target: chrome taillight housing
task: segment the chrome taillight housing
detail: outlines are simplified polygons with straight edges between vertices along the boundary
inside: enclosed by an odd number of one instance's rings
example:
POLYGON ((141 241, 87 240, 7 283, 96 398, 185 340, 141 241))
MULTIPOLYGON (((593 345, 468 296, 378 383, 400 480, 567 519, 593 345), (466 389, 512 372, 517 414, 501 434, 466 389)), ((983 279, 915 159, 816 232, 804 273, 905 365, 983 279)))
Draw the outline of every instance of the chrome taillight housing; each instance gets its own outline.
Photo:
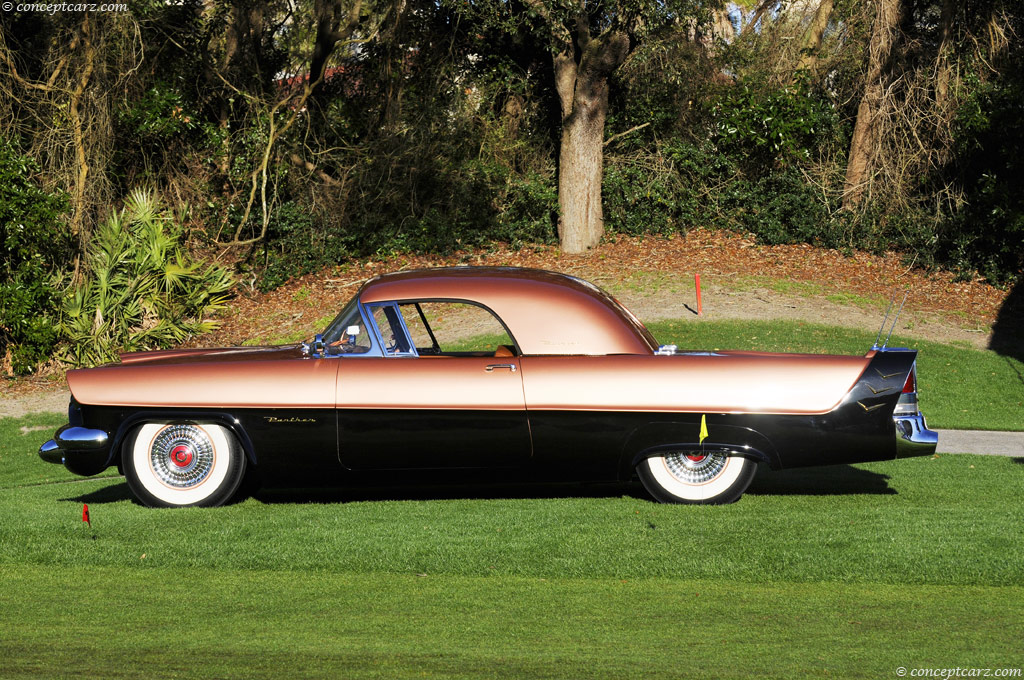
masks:
POLYGON ((895 409, 894 416, 918 415, 920 413, 918 404, 917 393, 916 370, 916 361, 910 371, 895 409))

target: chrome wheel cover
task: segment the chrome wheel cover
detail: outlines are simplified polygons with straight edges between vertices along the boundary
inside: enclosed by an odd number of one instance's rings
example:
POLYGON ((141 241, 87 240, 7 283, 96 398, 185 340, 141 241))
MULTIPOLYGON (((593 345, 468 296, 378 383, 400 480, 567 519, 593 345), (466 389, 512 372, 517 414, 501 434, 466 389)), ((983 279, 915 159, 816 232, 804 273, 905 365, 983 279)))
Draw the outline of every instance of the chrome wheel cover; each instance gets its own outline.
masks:
POLYGON ((674 452, 665 454, 663 458, 666 467, 673 477, 686 484, 704 484, 716 478, 724 469, 728 462, 728 457, 722 453, 716 453, 704 454, 697 451, 689 451, 685 452, 674 452))
POLYGON ((199 426, 188 424, 175 424, 163 428, 154 438, 150 447, 149 460, 153 473, 161 483, 176 489, 187 489, 200 485, 206 480, 213 468, 215 460, 215 447, 209 435, 199 426))

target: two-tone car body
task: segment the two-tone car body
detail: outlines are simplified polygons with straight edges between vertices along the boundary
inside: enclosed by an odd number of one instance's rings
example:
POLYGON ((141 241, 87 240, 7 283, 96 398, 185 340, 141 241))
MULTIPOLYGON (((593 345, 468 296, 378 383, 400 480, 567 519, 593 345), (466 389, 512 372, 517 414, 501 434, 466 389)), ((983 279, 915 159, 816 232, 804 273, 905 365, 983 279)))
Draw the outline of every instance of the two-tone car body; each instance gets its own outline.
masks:
POLYGON ((725 351, 682 351, 660 346, 640 322, 608 294, 589 283, 564 274, 518 268, 460 267, 394 273, 367 281, 322 335, 301 346, 154 351, 123 355, 119 364, 67 372, 72 396, 68 424, 40 449, 41 457, 85 476, 119 465, 139 501, 154 506, 217 505, 233 496, 247 470, 258 471, 262 485, 344 484, 421 472, 479 471, 491 479, 626 480, 637 474, 655 499, 670 502, 720 503, 737 500, 749 484, 759 461, 776 468, 883 460, 933 453, 937 440, 917 408, 915 350, 873 349, 862 357, 725 351))

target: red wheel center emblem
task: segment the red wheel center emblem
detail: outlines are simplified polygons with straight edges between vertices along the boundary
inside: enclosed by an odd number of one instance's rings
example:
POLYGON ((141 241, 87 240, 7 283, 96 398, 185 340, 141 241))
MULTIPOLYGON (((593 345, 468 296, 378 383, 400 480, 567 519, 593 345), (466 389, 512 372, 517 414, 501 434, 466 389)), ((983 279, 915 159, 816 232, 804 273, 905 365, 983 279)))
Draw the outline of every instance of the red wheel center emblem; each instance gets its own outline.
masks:
POLYGON ((174 447, 170 453, 170 461, 179 467, 186 467, 193 461, 193 453, 189 446, 182 444, 174 447))
POLYGON ((705 455, 687 455, 686 458, 691 461, 697 463, 701 462, 708 457, 705 455))

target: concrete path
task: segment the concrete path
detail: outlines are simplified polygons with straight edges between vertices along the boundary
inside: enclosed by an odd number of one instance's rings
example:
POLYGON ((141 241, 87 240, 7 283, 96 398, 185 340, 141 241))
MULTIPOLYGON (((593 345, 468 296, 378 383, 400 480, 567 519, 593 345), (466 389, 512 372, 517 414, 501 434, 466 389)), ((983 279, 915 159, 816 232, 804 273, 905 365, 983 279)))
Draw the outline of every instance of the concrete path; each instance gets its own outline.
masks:
POLYGON ((986 455, 995 455, 1015 457, 1024 457, 1024 432, 1011 432, 964 430, 936 430, 939 434, 937 453, 970 453, 986 455))

